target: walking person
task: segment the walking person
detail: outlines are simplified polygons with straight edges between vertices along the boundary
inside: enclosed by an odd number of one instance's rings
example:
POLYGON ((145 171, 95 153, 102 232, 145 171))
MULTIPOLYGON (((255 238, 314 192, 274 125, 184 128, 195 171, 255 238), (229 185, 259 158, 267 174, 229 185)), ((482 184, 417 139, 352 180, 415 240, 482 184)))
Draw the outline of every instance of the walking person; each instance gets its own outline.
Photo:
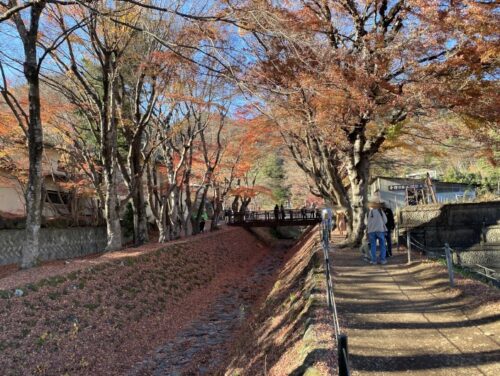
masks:
POLYGON ((367 221, 367 232, 369 237, 371 252, 371 259, 370 264, 377 264, 377 256, 376 252, 377 248, 377 239, 380 249, 380 264, 386 264, 386 240, 385 235, 387 231, 386 225, 387 221, 387 217, 382 209, 383 202, 378 198, 374 198, 368 202, 369 209, 367 221))
POLYGON ((347 228, 346 219, 345 213, 343 211, 339 211, 338 213, 337 211, 337 218, 336 220, 337 224, 337 228, 341 236, 344 236, 344 232, 345 232, 347 228))
POLYGON ((199 225, 200 233, 203 233, 205 228, 206 221, 208 220, 208 215, 206 211, 205 210, 202 214, 199 225))
POLYGON ((328 208, 324 208, 321 212, 321 217, 323 222, 326 227, 328 235, 328 240, 330 240, 331 234, 331 230, 332 232, 334 226, 333 215, 332 209, 328 208))
POLYGON ((281 204, 280 207, 281 217, 283 221, 285 218, 285 210, 283 204, 281 204))
POLYGON ((383 210, 387 218, 387 222, 386 225, 387 231, 385 235, 386 241, 386 256, 388 257, 392 257, 392 233, 395 228, 395 224, 394 215, 392 209, 385 204, 383 206, 383 210))

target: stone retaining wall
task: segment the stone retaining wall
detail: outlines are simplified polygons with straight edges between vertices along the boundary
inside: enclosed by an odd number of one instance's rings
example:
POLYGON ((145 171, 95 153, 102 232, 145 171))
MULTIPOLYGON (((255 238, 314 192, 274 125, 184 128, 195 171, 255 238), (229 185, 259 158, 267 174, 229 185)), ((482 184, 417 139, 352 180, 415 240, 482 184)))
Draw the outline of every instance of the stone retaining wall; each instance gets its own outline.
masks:
MULTIPOLYGON (((73 228, 42 228, 40 231, 40 261, 73 258, 103 251, 106 246, 106 227, 75 227, 73 228)), ((25 230, 0 230, 0 265, 20 263, 22 249, 25 237, 25 230)))
POLYGON ((324 376, 337 374, 335 358, 334 328, 326 301, 326 285, 322 257, 323 253, 317 243, 318 231, 312 231, 303 237, 295 247, 294 253, 281 270, 276 282, 256 316, 255 322, 248 324, 247 334, 238 345, 242 349, 238 351, 224 374, 229 375, 251 376, 265 373, 271 375, 307 375, 324 376))
POLYGON ((493 201, 489 202, 469 203, 438 205, 423 205, 406 207, 400 210, 397 217, 398 222, 402 228, 413 228, 423 226, 427 227, 431 226, 436 227, 481 227, 484 222, 487 226, 499 224, 500 218, 500 201, 493 201))
POLYGON ((488 267, 496 270, 500 270, 500 250, 492 249, 487 249, 483 250, 479 249, 469 249, 471 250, 459 251, 453 253, 453 262, 458 265, 471 266, 480 265, 488 267))
POLYGON ((397 213, 397 220, 401 232, 405 233, 408 229, 422 242, 428 247, 441 247, 447 242, 453 247, 466 248, 483 243, 500 243, 500 201, 492 202, 413 206, 404 208, 397 213))

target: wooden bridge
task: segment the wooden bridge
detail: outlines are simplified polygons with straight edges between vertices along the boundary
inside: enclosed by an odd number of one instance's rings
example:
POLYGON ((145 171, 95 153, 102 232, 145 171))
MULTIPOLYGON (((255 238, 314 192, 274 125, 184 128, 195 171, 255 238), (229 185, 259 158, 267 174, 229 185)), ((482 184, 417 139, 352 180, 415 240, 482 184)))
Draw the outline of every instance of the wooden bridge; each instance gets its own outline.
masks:
POLYGON ((277 212, 273 211, 250 211, 243 213, 239 213, 225 212, 225 219, 227 224, 232 226, 253 227, 273 227, 296 226, 307 226, 314 225, 321 222, 320 214, 319 210, 309 209, 286 209, 282 211, 277 212))

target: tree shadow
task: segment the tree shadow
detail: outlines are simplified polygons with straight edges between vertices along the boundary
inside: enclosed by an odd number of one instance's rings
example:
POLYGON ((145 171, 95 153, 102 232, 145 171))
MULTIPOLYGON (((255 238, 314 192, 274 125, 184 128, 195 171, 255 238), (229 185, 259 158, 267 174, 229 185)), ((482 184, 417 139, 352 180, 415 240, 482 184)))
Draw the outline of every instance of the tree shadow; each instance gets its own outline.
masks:
MULTIPOLYGON (((240 354, 240 361, 243 359, 247 360, 246 369, 251 370, 261 369, 260 365, 266 365, 267 369, 272 369, 283 357, 289 351, 295 347, 298 342, 305 341, 304 335, 312 325, 325 324, 332 325, 327 315, 319 315, 317 311, 326 308, 325 296, 326 292, 322 286, 318 286, 313 280, 319 277, 318 268, 321 260, 319 253, 315 253, 305 266, 298 263, 294 266, 301 269, 281 292, 268 301, 264 310, 259 313, 260 318, 256 321, 264 324, 248 338, 242 347, 247 348, 258 342, 259 352, 249 359, 245 354, 240 354), (269 318, 280 319, 267 331, 264 327, 270 324, 269 318), (294 291, 299 297, 291 303, 290 291, 294 291)), ((295 375, 300 375, 318 359, 333 358, 333 351, 320 348, 309 349, 304 345, 307 353, 303 362, 290 374, 295 375)), ((331 343, 333 349, 333 339, 331 343)))
POLYGON ((373 356, 361 355, 352 353, 349 358, 357 371, 368 371, 391 372, 415 370, 429 370, 450 367, 466 367, 477 366, 492 363, 498 363, 500 359, 500 349, 496 350, 488 351, 474 353, 474 352, 455 354, 428 354, 405 356, 373 356))
POLYGON ((494 323, 500 321, 500 314, 477 319, 462 321, 438 322, 375 322, 371 321, 357 322, 351 322, 348 328, 355 329, 380 330, 395 329, 440 329, 472 327, 494 323))

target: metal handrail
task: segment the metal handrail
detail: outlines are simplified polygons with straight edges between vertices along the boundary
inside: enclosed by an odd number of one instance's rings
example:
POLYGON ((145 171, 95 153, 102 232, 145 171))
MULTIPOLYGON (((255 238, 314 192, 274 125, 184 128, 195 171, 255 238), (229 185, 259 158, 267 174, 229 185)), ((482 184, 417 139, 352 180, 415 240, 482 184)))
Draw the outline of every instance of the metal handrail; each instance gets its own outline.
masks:
MULTIPOLYGON (((438 256, 445 259, 448 272, 450 286, 453 287, 455 286, 454 279, 454 272, 453 268, 454 264, 453 259, 453 253, 459 254, 457 251, 450 247, 448 243, 445 243, 443 248, 442 248, 444 252, 438 256)), ((470 267, 466 268, 475 273, 487 278, 491 280, 496 284, 500 284, 499 280, 492 276, 486 271, 487 269, 491 271, 494 270, 488 268, 481 265, 475 264, 486 272, 482 273, 470 267)), ((408 246, 412 245, 422 251, 427 252, 428 250, 426 246, 411 237, 411 234, 408 230, 407 235, 407 242, 408 246)), ((412 248, 408 247, 408 260, 410 263, 410 254, 412 248)))
POLYGON ((249 211, 240 213, 240 212, 225 211, 223 214, 228 218, 229 223, 232 223, 246 221, 253 221, 292 220, 319 219, 319 211, 316 209, 285 209, 282 211, 280 210, 275 212, 274 210, 260 211, 249 211))
POLYGON ((321 223, 321 230, 320 234, 322 247, 324 255, 325 269, 325 274, 327 285, 327 294, 328 306, 331 312, 333 318, 335 339, 337 344, 339 368, 339 376, 350 376, 350 373, 348 359, 348 339, 347 335, 341 333, 339 324, 338 315, 333 288, 333 284, 331 276, 329 255, 330 247, 330 228, 327 220, 323 220, 321 223))

